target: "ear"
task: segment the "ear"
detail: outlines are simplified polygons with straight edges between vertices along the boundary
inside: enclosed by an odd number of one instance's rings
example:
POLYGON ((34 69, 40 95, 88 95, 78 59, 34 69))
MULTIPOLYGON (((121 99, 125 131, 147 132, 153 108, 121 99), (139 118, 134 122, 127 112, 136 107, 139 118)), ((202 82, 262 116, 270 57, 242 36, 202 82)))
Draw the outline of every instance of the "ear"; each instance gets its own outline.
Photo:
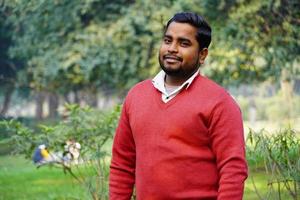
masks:
POLYGON ((203 48, 199 53, 199 63, 200 65, 204 64, 204 61, 208 54, 208 49, 207 48, 203 48))

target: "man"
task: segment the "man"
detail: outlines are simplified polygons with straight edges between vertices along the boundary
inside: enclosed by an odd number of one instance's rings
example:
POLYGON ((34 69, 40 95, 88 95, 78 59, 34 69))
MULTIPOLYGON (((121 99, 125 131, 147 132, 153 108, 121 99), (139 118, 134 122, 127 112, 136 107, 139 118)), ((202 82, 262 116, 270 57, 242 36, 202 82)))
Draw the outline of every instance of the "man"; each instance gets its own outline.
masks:
POLYGON ((32 158, 33 162, 38 165, 47 161, 48 159, 49 161, 50 155, 47 149, 46 145, 42 144, 43 145, 39 145, 38 148, 35 149, 34 154, 32 158))
POLYGON ((51 153, 49 153, 47 146, 45 144, 41 144, 35 149, 34 154, 32 158, 32 159, 34 163, 37 167, 38 168, 42 166, 43 165, 54 163, 57 161, 51 153))
POLYGON ((132 88, 125 99, 119 123, 114 140, 110 173, 110 200, 130 200, 135 185, 137 200, 173 200, 177 199, 224 200, 241 200, 243 195, 244 182, 247 176, 247 167, 245 159, 243 128, 240 110, 236 103, 224 89, 199 73, 199 67, 204 61, 208 53, 208 49, 211 39, 211 29, 207 22, 200 16, 194 13, 178 13, 168 21, 159 53, 159 61, 162 71, 152 80, 143 81, 132 88))

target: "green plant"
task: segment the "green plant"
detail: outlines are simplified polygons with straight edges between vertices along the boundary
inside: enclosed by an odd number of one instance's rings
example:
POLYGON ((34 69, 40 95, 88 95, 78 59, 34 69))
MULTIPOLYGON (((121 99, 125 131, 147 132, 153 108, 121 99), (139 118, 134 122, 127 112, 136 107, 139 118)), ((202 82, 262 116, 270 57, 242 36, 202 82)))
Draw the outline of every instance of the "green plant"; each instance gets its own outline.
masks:
MULTIPOLYGON (((274 134, 269 134, 263 130, 256 132, 250 130, 247 140, 247 155, 250 166, 256 166, 256 169, 262 168, 268 176, 268 181, 267 185, 269 190, 266 196, 264 198, 257 189, 256 191, 257 194, 260 199, 274 199, 274 196, 270 197, 276 192, 277 199, 281 200, 284 196, 283 193, 287 193, 289 197, 295 200, 299 199, 300 179, 300 144, 299 133, 294 130, 290 129, 286 129, 274 134)), ((256 188, 255 183, 253 180, 254 188, 256 188)))
POLYGON ((95 200, 102 199, 107 199, 108 195, 107 189, 108 171, 108 166, 106 161, 108 156, 107 152, 105 148, 105 144, 112 139, 113 135, 118 119, 120 110, 120 106, 116 106, 111 112, 102 112, 87 106, 85 108, 75 104, 70 105, 66 104, 65 109, 64 118, 59 123, 52 125, 45 125, 39 124, 37 129, 32 129, 25 126, 21 123, 15 120, 4 121, 0 121, 0 127, 4 127, 12 133, 10 140, 14 145, 14 153, 18 153, 25 154, 27 158, 31 158, 32 153, 37 146, 41 144, 46 144, 50 152, 62 152, 66 141, 73 140, 81 144, 81 161, 79 165, 67 165, 63 162, 56 163, 63 168, 64 172, 72 175, 78 182, 84 186, 95 200))

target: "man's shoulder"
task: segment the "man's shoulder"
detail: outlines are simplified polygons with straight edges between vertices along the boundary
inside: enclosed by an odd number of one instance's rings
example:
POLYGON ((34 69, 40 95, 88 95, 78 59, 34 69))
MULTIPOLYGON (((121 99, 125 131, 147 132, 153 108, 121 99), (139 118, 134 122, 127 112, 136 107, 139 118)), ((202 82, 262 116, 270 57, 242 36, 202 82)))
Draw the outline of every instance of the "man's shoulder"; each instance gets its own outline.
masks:
POLYGON ((144 80, 135 84, 129 91, 129 93, 138 91, 139 92, 144 91, 142 90, 150 88, 152 87, 152 83, 151 79, 147 79, 145 80, 144 80))
POLYGON ((209 92, 211 94, 217 94, 215 95, 222 94, 226 94, 228 93, 226 89, 211 79, 205 76, 201 75, 200 75, 198 81, 195 83, 197 83, 197 87, 199 87, 199 89, 209 92))
POLYGON ((227 100, 235 102, 235 100, 231 94, 229 93, 227 89, 226 89, 222 86, 211 79, 202 75, 200 75, 200 78, 198 82, 197 80, 197 88, 208 96, 210 100, 214 100, 217 102, 223 101, 227 100))
POLYGON ((140 96, 151 89, 153 88, 151 79, 147 79, 145 80, 144 80, 135 84, 132 88, 128 91, 127 98, 130 96, 136 96, 136 95, 140 96))
POLYGON ((131 106, 129 105, 133 105, 139 102, 148 100, 153 94, 153 90, 152 81, 149 79, 139 82, 132 87, 128 92, 125 98, 125 104, 131 106))

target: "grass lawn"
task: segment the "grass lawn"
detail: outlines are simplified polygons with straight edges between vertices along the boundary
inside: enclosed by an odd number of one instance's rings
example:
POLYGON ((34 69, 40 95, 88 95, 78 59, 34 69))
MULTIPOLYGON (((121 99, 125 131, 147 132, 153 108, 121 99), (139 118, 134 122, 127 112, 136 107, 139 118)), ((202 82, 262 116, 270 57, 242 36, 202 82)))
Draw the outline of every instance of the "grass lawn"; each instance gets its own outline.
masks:
MULTIPOLYGON (((69 175, 65 175, 60 168, 42 167, 38 169, 29 161, 20 156, 16 157, 8 156, 0 156, 0 200, 36 200, 34 199, 43 200, 77 200, 81 199, 85 200, 92 199, 83 187, 79 184, 69 175)), ((257 188, 264 197, 267 195, 267 178, 263 171, 252 172, 250 169, 250 176, 253 176, 257 188)), ((248 178, 246 183, 244 200, 257 200, 259 199, 255 193, 251 178, 248 178)), ((276 200, 277 196, 272 195, 267 199, 276 200)), ((283 200, 288 200, 292 198, 286 196, 283 200)))
POLYGON ((85 199, 89 199, 88 195, 80 185, 78 185, 76 181, 75 182, 69 174, 65 175, 61 168, 56 168, 42 167, 38 169, 29 161, 22 157, 0 156, 0 200, 50 200, 66 200, 85 199))
MULTIPOLYGON (((255 191, 255 189, 252 182, 252 177, 256 187, 258 191, 258 192, 264 200, 279 200, 278 194, 275 191, 271 192, 268 187, 267 182, 267 178, 268 178, 264 172, 263 171, 257 172, 251 172, 251 170, 250 170, 248 179, 247 179, 245 187, 244 196, 244 200, 260 200, 255 191)), ((283 190, 281 195, 281 199, 288 200, 292 200, 292 198, 287 194, 286 190, 283 190)), ((284 186, 282 185, 281 185, 282 187, 284 186)), ((278 188, 273 188, 276 189, 278 188)))

